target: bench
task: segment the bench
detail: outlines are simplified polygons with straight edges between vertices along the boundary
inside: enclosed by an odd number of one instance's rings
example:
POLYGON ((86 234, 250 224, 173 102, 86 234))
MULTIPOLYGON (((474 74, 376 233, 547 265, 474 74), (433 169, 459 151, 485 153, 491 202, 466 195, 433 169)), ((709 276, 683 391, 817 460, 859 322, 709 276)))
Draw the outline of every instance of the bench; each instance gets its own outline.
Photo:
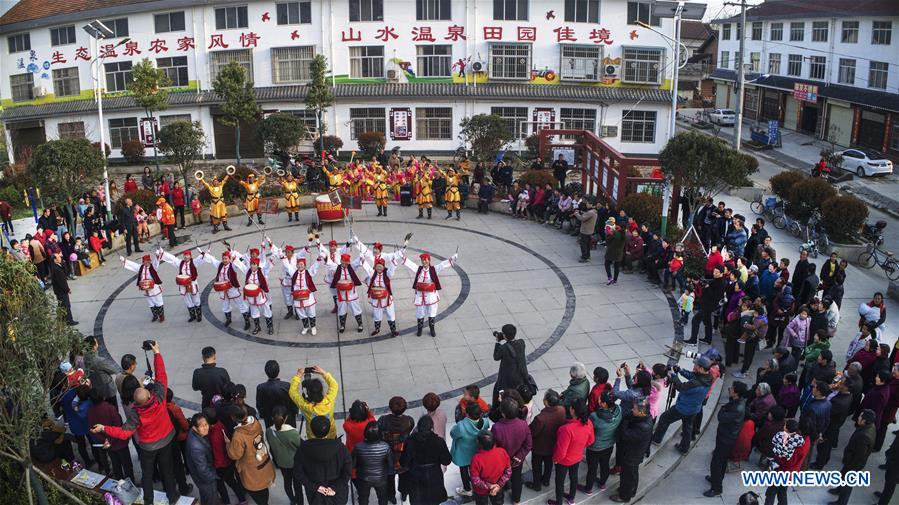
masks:
POLYGON ((75 274, 79 276, 83 276, 90 271, 95 269, 99 267, 100 265, 99 257, 96 252, 90 252, 89 255, 89 260, 90 266, 88 267, 83 264, 80 260, 75 262, 75 274))

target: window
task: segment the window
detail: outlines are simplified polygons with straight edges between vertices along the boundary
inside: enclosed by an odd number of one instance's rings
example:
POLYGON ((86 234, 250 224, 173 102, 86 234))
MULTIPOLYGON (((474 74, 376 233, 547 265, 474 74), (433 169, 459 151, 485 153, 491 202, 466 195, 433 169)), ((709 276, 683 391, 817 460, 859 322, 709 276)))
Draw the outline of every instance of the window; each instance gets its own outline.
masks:
POLYGON ((76 43, 76 30, 74 25, 54 28, 50 29, 51 37, 51 46, 57 46, 76 43))
POLYGON ((386 132, 386 116, 384 108, 350 108, 351 130, 351 139, 356 139, 362 134, 368 132, 386 132))
POLYGON ((740 23, 735 23, 736 33, 735 41, 736 40, 741 40, 742 36, 742 24, 740 23))
POLYGON ((416 129, 416 138, 419 140, 452 140, 452 108, 438 108, 428 107, 426 108, 416 108, 416 117, 415 121, 416 129))
POLYGON ((781 53, 769 53, 768 72, 770 74, 780 74, 781 60, 781 53))
POLYGON ((761 56, 760 52, 750 52, 750 72, 759 72, 760 68, 760 56, 761 56))
POLYGON ((234 7, 215 8, 216 26, 217 30, 241 28, 248 27, 247 6, 234 6, 234 7))
POLYGON ((28 101, 34 99, 33 88, 33 74, 29 72, 29 73, 13 75, 9 77, 10 81, 11 95, 14 102, 28 101))
POLYGON ((790 23, 790 41, 800 41, 805 40, 805 23, 790 23))
POLYGON ((790 54, 788 57, 788 62, 787 75, 797 77, 801 76, 802 62, 802 55, 790 54))
POLYGON ((317 137, 316 133, 318 129, 317 124, 317 119, 315 111, 311 111, 306 109, 297 109, 295 110, 282 110, 281 112, 289 113, 300 119, 303 123, 306 129, 306 135, 310 138, 317 137))
POLYGON ((123 62, 105 63, 106 83, 107 92, 117 92, 124 91, 130 87, 130 84, 133 80, 132 71, 132 61, 121 61, 123 62))
POLYGON ((724 69, 729 68, 730 64, 730 55, 729 51, 722 51, 721 54, 718 65, 718 68, 722 68, 724 69))
POLYGON ((812 25, 812 42, 827 42, 827 33, 830 29, 830 24, 826 21, 815 21, 812 25))
POLYGON ((163 14, 157 14, 154 16, 155 32, 158 33, 184 31, 185 29, 185 13, 182 11, 163 14))
POLYGON ((849 59, 841 58, 839 61, 839 68, 838 83, 843 84, 854 85, 856 68, 856 59, 849 59))
POLYGON ((887 85, 889 64, 886 62, 881 62, 871 61, 869 64, 869 70, 868 87, 878 89, 886 89, 887 85))
POLYGON ((561 50, 561 63, 560 68, 562 80, 583 81, 594 82, 600 80, 602 68, 602 48, 597 46, 562 45, 561 50))
POLYGON ((519 44, 512 43, 508 44, 491 44, 489 51, 490 57, 489 74, 490 78, 503 79, 529 79, 531 67, 531 46, 528 44, 519 44))
POLYGON ((661 84, 662 80, 662 59, 664 55, 664 49, 640 47, 622 47, 624 70, 624 77, 622 81, 631 83, 654 84, 661 84))
POLYGON ((501 117, 505 122, 508 130, 513 133, 514 138, 521 139, 527 132, 527 127, 521 123, 528 120, 528 107, 491 107, 491 114, 501 117))
POLYGON ((253 80, 253 65, 252 50, 248 49, 241 49, 237 50, 218 51, 210 53, 210 78, 213 82, 223 68, 233 61, 241 65, 245 70, 250 80, 253 80))
POLYGON ((165 115, 159 116, 159 122, 160 128, 164 127, 176 122, 180 121, 184 121, 191 122, 193 117, 189 114, 173 114, 171 115, 165 115))
POLYGON ((561 108, 560 113, 560 119, 563 124, 563 129, 567 129, 586 130, 591 132, 595 132, 596 122, 596 109, 565 108, 561 108))
POLYGON ((30 40, 30 33, 25 33, 23 34, 14 35, 8 37, 8 46, 10 55, 13 53, 27 51, 31 49, 30 40))
POLYGON ((493 17, 495 20, 520 21, 524 21, 528 20, 528 0, 493 0, 493 17))
POLYGON ((58 138, 61 139, 86 138, 85 129, 83 121, 79 121, 75 122, 58 123, 58 138))
POLYGON ((859 21, 842 21, 841 42, 844 43, 858 43, 859 25, 859 21))
POLYGON ((872 30, 872 44, 883 45, 887 45, 891 44, 892 25, 892 21, 873 21, 872 30))
POLYGON ((314 46, 297 46, 299 47, 271 48, 272 60, 272 79, 274 84, 307 82, 311 77, 311 64, 315 55, 314 46))
POLYGON ((825 76, 826 66, 826 57, 822 56, 811 56, 810 61, 809 78, 814 79, 823 80, 825 76))
POLYGON ((580 22, 599 23, 599 12, 600 4, 599 0, 565 0, 565 22, 580 22))
POLYGON ((55 96, 59 97, 72 96, 80 95, 80 87, 78 67, 67 67, 69 68, 53 69, 52 74, 54 92, 55 96))
POLYGON ((302 2, 290 2, 277 4, 277 25, 311 24, 311 1, 304 1, 302 2))
POLYGON ((451 20, 451 4, 450 0, 416 0, 416 20, 451 20))
POLYGON ((137 118, 121 118, 117 119, 109 119, 108 124, 109 124, 110 148, 119 149, 127 142, 133 140, 139 140, 138 122, 137 118))
POLYGON ((724 40, 730 40, 731 36, 731 24, 726 24, 722 25, 722 32, 721 39, 724 40))
POLYGON ((102 24, 111 30, 114 34, 110 38, 116 38, 127 37, 129 34, 129 27, 128 18, 118 18, 116 19, 101 20, 102 24))
POLYGON ((763 28, 763 23, 759 22, 753 22, 751 26, 751 40, 758 41, 762 40, 763 28))
POLYGON ((627 24, 637 24, 638 21, 653 26, 661 26, 660 18, 652 15, 652 6, 651 2, 629 1, 627 5, 627 24))
POLYGON ((157 67, 164 70, 171 82, 171 87, 185 87, 189 85, 188 68, 188 61, 186 56, 177 57, 157 58, 157 67))
POLYGON ((349 0, 350 22, 383 21, 383 0, 349 0))
POLYGON ((657 113, 654 111, 647 111, 625 110, 622 114, 621 142, 648 143, 652 143, 655 141, 656 119, 657 113))
POLYGON ((416 47, 417 54, 418 74, 421 77, 448 77, 451 75, 452 57, 451 45, 420 45, 416 47))
POLYGON ((771 41, 781 41, 783 38, 783 23, 771 23, 769 33, 769 37, 771 41))
POLYGON ((758 88, 751 87, 747 87, 744 97, 744 102, 743 109, 745 113, 750 113, 754 114, 758 112, 760 93, 758 88))
POLYGON ((356 47, 350 47, 350 76, 353 78, 384 78, 384 46, 358 46, 356 47))

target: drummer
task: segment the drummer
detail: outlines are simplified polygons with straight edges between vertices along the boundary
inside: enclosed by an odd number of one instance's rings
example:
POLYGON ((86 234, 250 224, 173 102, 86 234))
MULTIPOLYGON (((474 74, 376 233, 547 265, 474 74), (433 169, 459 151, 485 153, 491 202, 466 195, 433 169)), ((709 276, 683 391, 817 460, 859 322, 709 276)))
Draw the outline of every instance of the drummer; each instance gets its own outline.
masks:
POLYGON ((296 264, 299 258, 305 258, 309 256, 310 252, 310 248, 314 248, 314 257, 317 258, 320 253, 318 247, 317 237, 314 233, 310 233, 308 238, 309 242, 306 247, 301 248, 298 253, 293 245, 286 245, 283 250, 277 246, 271 245, 268 256, 270 263, 273 264, 279 260, 283 267, 280 279, 281 290, 283 299, 287 309, 284 319, 289 319, 293 317, 299 321, 300 317, 294 310, 295 303, 292 294, 292 284, 291 279, 293 274, 297 267, 296 264))
POLYGON ((232 254, 239 257, 239 253, 229 250, 222 253, 221 261, 207 252, 201 252, 204 261, 214 266, 217 270, 213 288, 217 291, 222 302, 222 310, 226 317, 225 326, 229 326, 232 322, 231 313, 233 304, 244 317, 244 331, 248 331, 250 327, 250 320, 249 309, 243 299, 234 264, 232 260, 232 254))
POLYGON ((182 253, 183 259, 179 260, 173 255, 160 248, 157 253, 163 261, 175 267, 178 271, 176 278, 176 282, 180 293, 184 299, 190 315, 188 322, 202 322, 202 305, 197 282, 198 274, 196 266, 193 260, 191 250, 186 250, 182 253))
POLYGON ((455 265, 458 254, 454 254, 451 258, 436 265, 431 265, 430 254, 424 253, 420 255, 421 265, 416 265, 412 260, 405 258, 403 263, 413 274, 414 303, 416 307, 417 327, 417 336, 421 336, 425 317, 427 317, 431 337, 436 337, 436 317, 438 312, 439 292, 442 288, 439 279, 438 274, 447 268, 455 265))
POLYGON ((246 273, 244 289, 244 298, 249 306, 250 314, 253 320, 254 326, 252 332, 253 336, 257 334, 261 331, 260 324, 260 315, 265 317, 268 335, 273 335, 273 325, 271 303, 268 294, 269 291, 266 272, 260 267, 260 259, 258 256, 250 259, 250 268, 246 273))
MULTIPOLYGON (((330 240, 326 249, 323 245, 319 243, 320 254, 324 259, 326 268, 323 280, 329 287, 332 282, 334 274, 339 264, 338 261, 340 255, 350 252, 350 244, 348 243, 342 248, 338 248, 338 243, 334 240, 330 240)), ((336 288, 331 287, 330 290, 334 304, 331 313, 336 313, 338 305, 338 294, 336 288)))
POLYGON ((310 331, 313 336, 317 334, 316 323, 316 300, 314 294, 317 290, 312 278, 321 264, 321 257, 316 257, 308 269, 306 267, 307 257, 298 257, 292 267, 285 261, 285 268, 291 272, 290 279, 291 294, 295 313, 297 318, 301 319, 303 328, 300 334, 305 335, 310 331))
POLYGON ((345 332, 345 326, 346 316, 348 306, 352 311, 358 326, 356 332, 363 332, 362 311, 358 301, 358 294, 356 288, 362 284, 355 272, 355 268, 359 267, 359 260, 352 261, 349 253, 343 253, 340 257, 340 263, 336 268, 330 284, 331 288, 337 290, 337 310, 339 322, 339 332, 345 332))
POLYGON ((142 262, 140 265, 119 255, 124 268, 137 273, 137 281, 136 285, 146 299, 152 314, 152 322, 164 322, 165 317, 161 284, 163 284, 156 270, 159 264, 159 259, 147 254, 142 257, 142 262))
POLYGON ((213 227, 213 233, 217 233, 220 223, 226 231, 232 231, 228 224, 228 218, 227 207, 225 203, 223 195, 225 185, 231 175, 226 175, 220 182, 218 177, 214 177, 211 183, 207 183, 203 178, 199 181, 206 187, 210 194, 210 216, 213 227))
MULTIPOLYGON (((266 277, 271 266, 264 256, 260 257, 260 248, 249 248, 249 257, 247 257, 235 252, 232 256, 232 260, 238 263, 237 265, 244 273, 250 270, 252 259, 260 259, 261 263, 261 267, 265 272, 266 277)), ((262 243, 262 248, 270 248, 272 244, 265 239, 262 243)))
POLYGON ((365 281, 368 287, 368 295, 369 303, 372 309, 372 318, 374 322, 374 329, 370 335, 374 336, 380 333, 382 318, 386 314, 387 320, 392 336, 396 338, 399 334, 396 327, 394 303, 391 287, 391 278, 397 266, 393 263, 388 269, 384 257, 376 257, 373 268, 363 254, 361 262, 366 274, 365 281))

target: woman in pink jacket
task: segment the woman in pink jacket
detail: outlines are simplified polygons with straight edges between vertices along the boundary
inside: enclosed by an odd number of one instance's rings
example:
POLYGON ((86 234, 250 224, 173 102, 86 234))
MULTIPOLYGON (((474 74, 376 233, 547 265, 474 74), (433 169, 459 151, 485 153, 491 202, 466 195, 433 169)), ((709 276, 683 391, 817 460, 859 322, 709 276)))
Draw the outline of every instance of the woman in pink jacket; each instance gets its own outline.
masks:
POLYGON ((548 500, 548 505, 563 505, 563 495, 570 503, 574 503, 578 476, 578 467, 587 446, 593 444, 595 437, 593 427, 589 420, 589 414, 585 399, 576 399, 568 408, 569 419, 558 430, 553 456, 553 462, 555 466, 555 499, 548 500), (563 490, 566 476, 570 479, 569 493, 564 494, 563 490))
POLYGON ((794 357, 798 361, 808 342, 810 323, 808 307, 804 306, 799 309, 798 314, 790 321, 785 330, 781 346, 791 348, 791 353, 794 357))

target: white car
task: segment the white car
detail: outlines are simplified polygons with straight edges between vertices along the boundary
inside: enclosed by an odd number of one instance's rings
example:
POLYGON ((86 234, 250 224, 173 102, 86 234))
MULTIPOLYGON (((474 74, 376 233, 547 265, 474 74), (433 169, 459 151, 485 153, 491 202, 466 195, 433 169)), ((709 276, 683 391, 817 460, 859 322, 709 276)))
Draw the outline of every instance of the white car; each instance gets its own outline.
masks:
POLYGON ((731 109, 714 109, 709 115, 711 122, 719 125, 728 126, 733 126, 735 123, 735 111, 731 109))
POLYGON ((893 166, 892 162, 876 151, 865 149, 847 149, 843 151, 835 154, 842 156, 842 161, 839 166, 843 170, 854 173, 859 177, 864 177, 876 175, 888 175, 893 173, 893 166))

